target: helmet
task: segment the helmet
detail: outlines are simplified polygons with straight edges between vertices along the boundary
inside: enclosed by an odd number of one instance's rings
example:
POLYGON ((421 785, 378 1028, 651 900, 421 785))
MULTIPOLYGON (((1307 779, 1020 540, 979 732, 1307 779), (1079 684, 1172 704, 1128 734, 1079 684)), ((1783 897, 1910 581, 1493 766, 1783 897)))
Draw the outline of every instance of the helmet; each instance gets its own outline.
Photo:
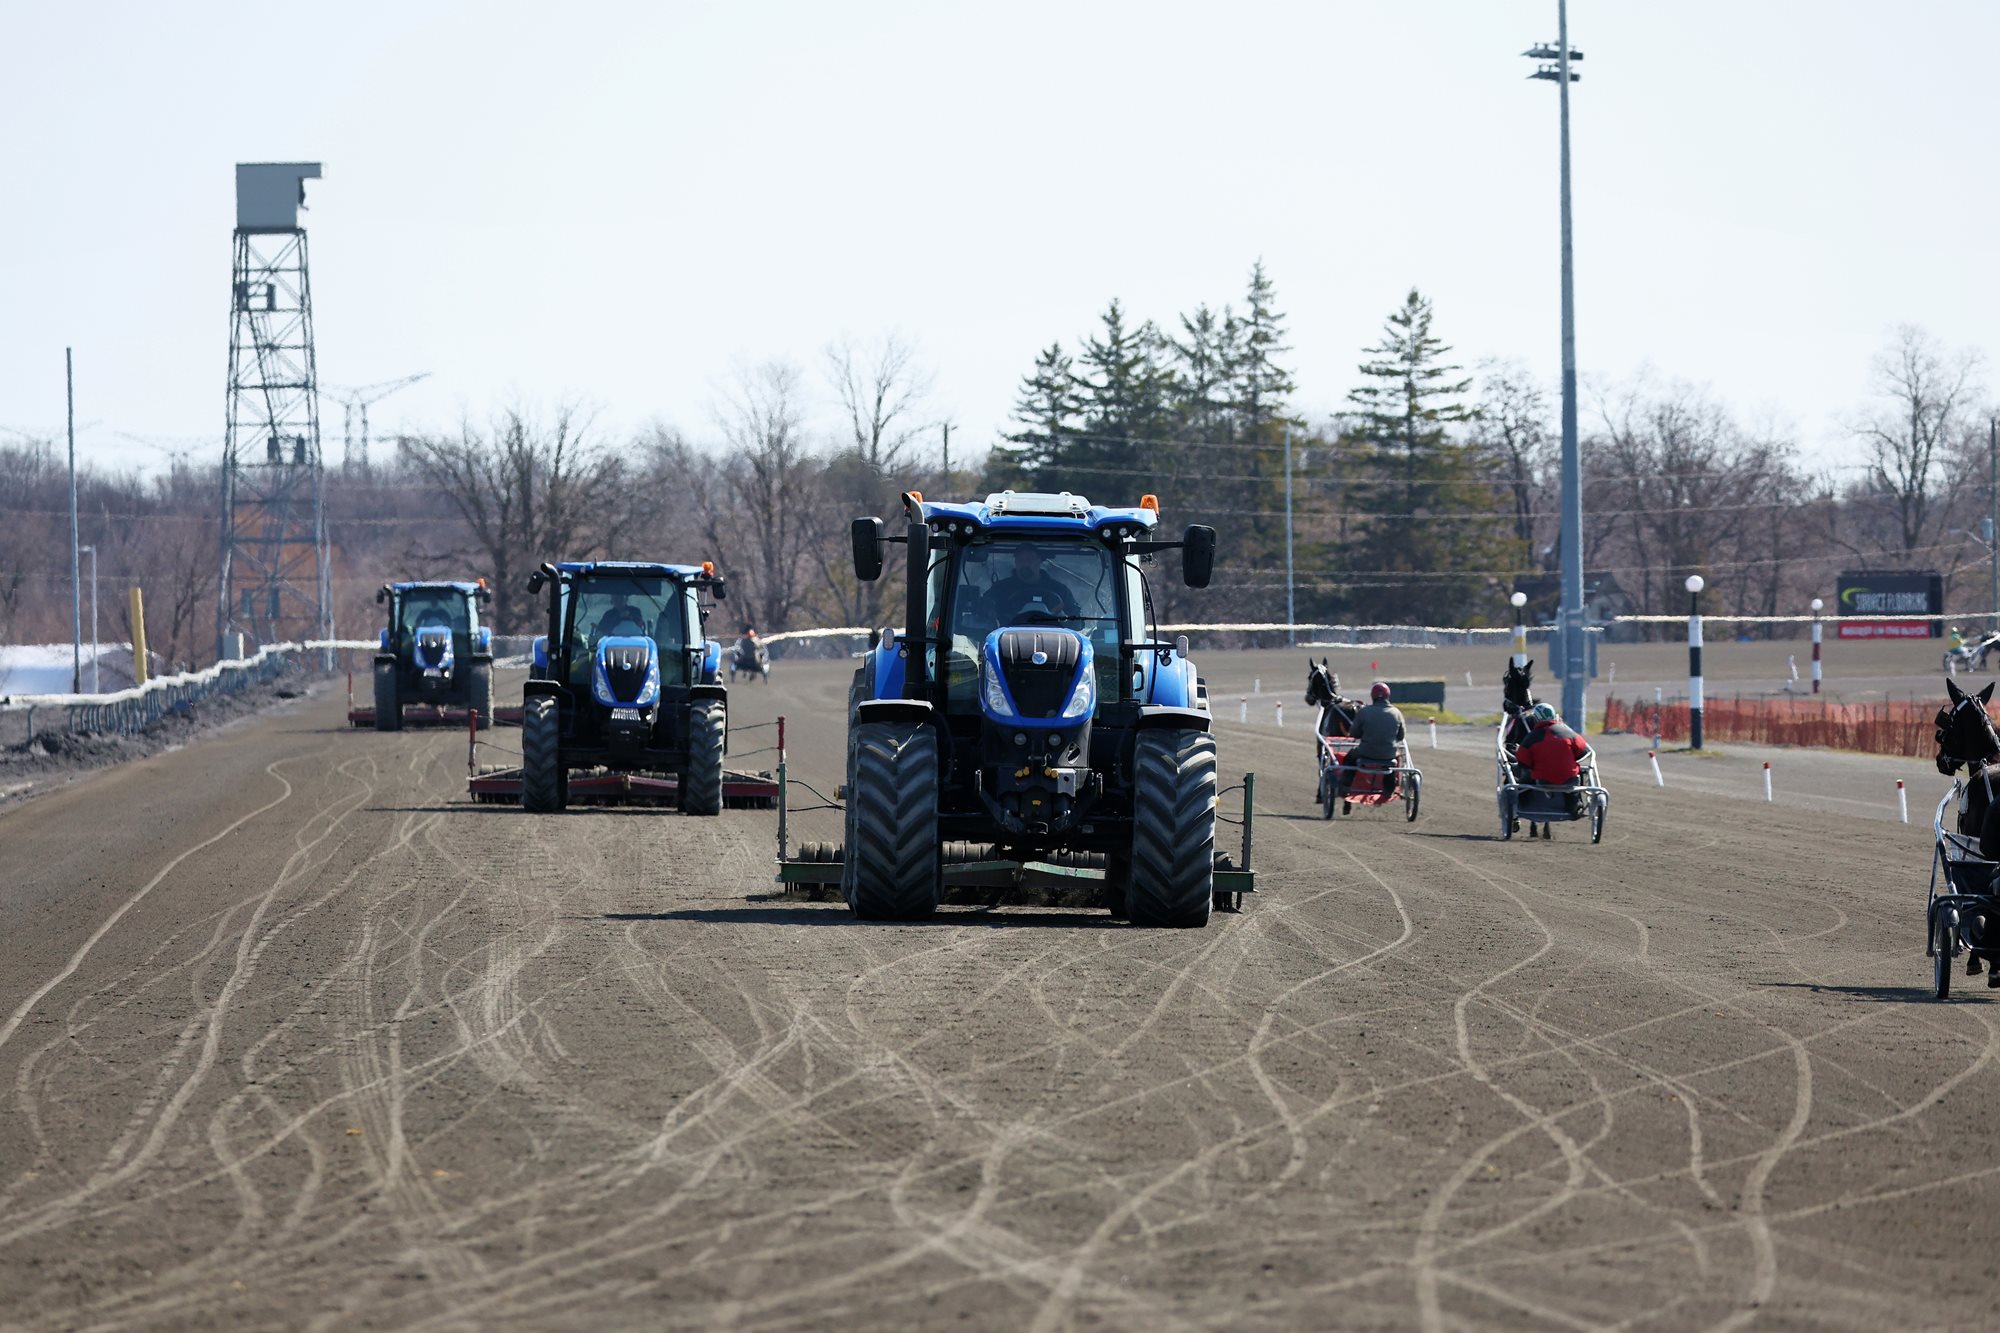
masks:
POLYGON ((1539 702, 1531 709, 1530 716, 1537 722, 1554 722, 1557 718, 1557 712, 1553 705, 1546 702, 1539 702))
POLYGON ((1389 684, 1378 680, 1373 683, 1370 688, 1370 698, 1375 701, 1387 701, 1391 695, 1389 684))

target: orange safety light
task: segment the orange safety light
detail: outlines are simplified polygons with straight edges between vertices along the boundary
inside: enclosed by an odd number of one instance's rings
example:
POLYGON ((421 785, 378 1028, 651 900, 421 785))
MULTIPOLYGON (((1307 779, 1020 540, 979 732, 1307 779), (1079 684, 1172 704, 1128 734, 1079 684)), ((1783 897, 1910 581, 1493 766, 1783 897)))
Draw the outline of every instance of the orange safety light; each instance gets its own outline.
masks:
POLYGON ((715 571, 715 566, 713 560, 706 560, 702 562, 702 570, 704 575, 713 577, 715 571))
POLYGON ((483 589, 488 585, 486 580, 483 576, 478 578, 476 582, 478 587, 483 589))
POLYGON ((917 490, 913 490, 908 493, 910 497, 919 503, 922 503, 924 499, 923 493, 917 490))
POLYGON ((1160 509, 1159 501, 1157 496, 1149 493, 1141 496, 1139 503, 1140 507, 1150 511, 1157 515, 1160 509))

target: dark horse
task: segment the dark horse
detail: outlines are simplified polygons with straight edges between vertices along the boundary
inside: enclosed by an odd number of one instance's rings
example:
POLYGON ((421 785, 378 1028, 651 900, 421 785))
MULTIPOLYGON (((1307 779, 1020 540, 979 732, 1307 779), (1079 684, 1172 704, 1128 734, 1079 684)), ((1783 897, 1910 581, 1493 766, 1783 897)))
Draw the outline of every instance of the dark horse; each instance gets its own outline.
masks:
POLYGON ((1319 735, 1339 738, 1353 736, 1356 716, 1361 706, 1360 701, 1341 697, 1338 693, 1339 684, 1337 675, 1332 673, 1325 657, 1316 664, 1308 657, 1309 670, 1306 688, 1305 703, 1319 707, 1316 729, 1319 735))
POLYGON ((1980 852, 1985 859, 2000 861, 2000 819, 1995 818, 2000 802, 1995 800, 1995 789, 2000 786, 2000 736, 1985 708, 1995 691, 1993 683, 1976 693, 1966 693, 1947 678, 1948 705, 1936 714, 1937 769, 1948 777, 1964 767, 1967 771, 1959 815, 1959 833, 1979 840, 1980 852))
POLYGON ((1503 743, 1510 754, 1528 738, 1529 730, 1527 715, 1536 702, 1531 690, 1534 660, 1525 658, 1524 665, 1516 667, 1511 659, 1503 678, 1503 713, 1506 719, 1506 729, 1503 743))
MULTIPOLYGON (((2000 861, 2000 800, 1995 800, 1995 787, 2000 784, 2000 738, 1986 709, 1995 690, 1992 683, 1976 693, 1966 693, 1947 677, 1948 704, 1936 714, 1937 769, 1949 776, 1964 767, 1967 772, 1959 805, 1958 832, 1967 839, 1976 839, 1980 856, 1987 861, 2000 861)), ((1968 948, 1967 974, 1977 974, 1983 961, 1988 967, 1988 986, 2000 987, 2000 949, 1995 948, 1988 913, 1977 911, 1969 913, 1962 932, 1968 948)), ((1947 863, 1946 873, 1952 892, 1985 896, 1996 892, 1992 868, 1976 862, 1947 863)))

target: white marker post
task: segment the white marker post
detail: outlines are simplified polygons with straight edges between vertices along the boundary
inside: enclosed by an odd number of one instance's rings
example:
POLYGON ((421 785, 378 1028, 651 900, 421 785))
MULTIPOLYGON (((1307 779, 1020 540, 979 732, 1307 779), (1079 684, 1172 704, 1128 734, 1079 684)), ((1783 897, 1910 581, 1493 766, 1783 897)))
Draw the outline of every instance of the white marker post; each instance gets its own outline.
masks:
POLYGON ((1437 725, 1434 719, 1429 722, 1429 732, 1430 748, 1434 749, 1438 749, 1437 730, 1437 725))
POLYGON ((1764 792, 1767 803, 1774 800, 1772 783, 1771 766, 1769 761, 1764 761, 1763 766, 1764 792))
POLYGON ((1240 697, 1239 716, 1239 723, 1247 723, 1247 697, 1240 697))
POLYGON ((1703 748, 1703 710, 1702 623, 1699 611, 1699 595, 1705 585, 1704 579, 1697 573, 1686 578, 1685 586, 1690 595, 1690 609, 1688 619, 1688 637, 1690 684, 1689 688, 1690 708, 1690 749, 1698 751, 1703 748))
POLYGON ((1274 708, 1276 724, 1281 729, 1283 725, 1282 701, 1274 702, 1274 708))
POLYGON ((1664 787, 1664 780, 1662 772, 1658 763, 1656 751, 1649 751, 1648 756, 1656 782, 1656 786, 1664 787))
POLYGON ((1904 780, 1897 780, 1896 786, 1901 822, 1907 824, 1909 820, 1907 796, 1904 780))
POLYGON ((1815 616, 1811 628, 1811 692, 1818 695, 1821 691, 1822 672, 1821 659, 1822 627, 1820 613, 1823 607, 1823 599, 1814 598, 1809 605, 1815 616))

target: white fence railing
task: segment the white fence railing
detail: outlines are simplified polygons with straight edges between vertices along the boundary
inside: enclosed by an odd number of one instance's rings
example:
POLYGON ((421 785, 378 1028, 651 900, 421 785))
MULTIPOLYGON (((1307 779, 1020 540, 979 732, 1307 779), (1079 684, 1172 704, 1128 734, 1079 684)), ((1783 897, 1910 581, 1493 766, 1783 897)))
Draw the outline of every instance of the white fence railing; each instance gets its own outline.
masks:
POLYGON ((38 735, 71 734, 131 734, 145 729, 172 713, 186 710, 206 699, 235 693, 309 665, 308 655, 328 650, 374 648, 373 640, 316 640, 269 645, 247 659, 223 661, 205 669, 154 678, 140 686, 98 695, 0 695, 0 746, 11 748, 29 743, 38 735))

